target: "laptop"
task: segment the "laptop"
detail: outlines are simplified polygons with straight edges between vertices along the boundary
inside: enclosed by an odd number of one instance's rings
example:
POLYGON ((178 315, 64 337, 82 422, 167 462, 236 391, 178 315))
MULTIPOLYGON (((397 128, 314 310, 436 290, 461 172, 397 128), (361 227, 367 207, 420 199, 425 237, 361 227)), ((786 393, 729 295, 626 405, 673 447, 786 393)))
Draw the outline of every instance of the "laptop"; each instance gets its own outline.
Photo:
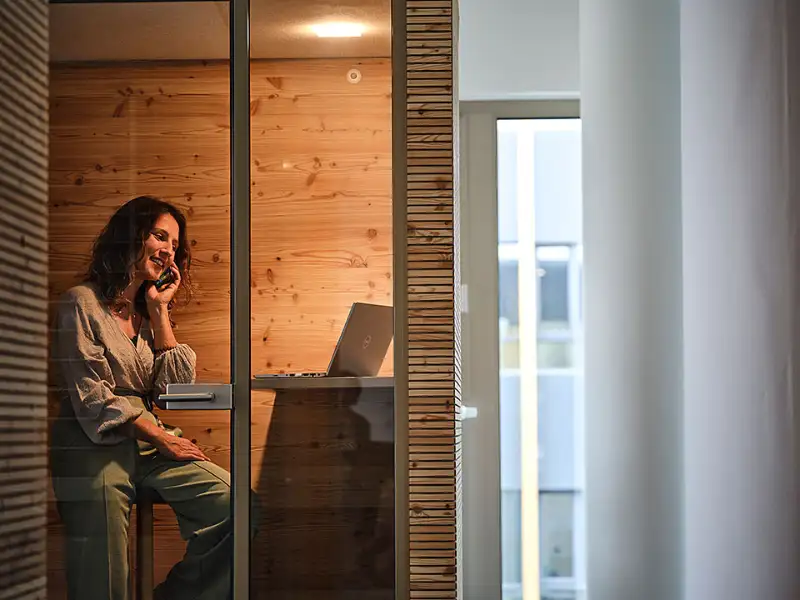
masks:
POLYGON ((256 379, 264 379, 276 377, 376 377, 393 338, 394 310, 392 306, 388 306, 356 302, 352 305, 326 371, 322 372, 309 372, 254 375, 256 379))

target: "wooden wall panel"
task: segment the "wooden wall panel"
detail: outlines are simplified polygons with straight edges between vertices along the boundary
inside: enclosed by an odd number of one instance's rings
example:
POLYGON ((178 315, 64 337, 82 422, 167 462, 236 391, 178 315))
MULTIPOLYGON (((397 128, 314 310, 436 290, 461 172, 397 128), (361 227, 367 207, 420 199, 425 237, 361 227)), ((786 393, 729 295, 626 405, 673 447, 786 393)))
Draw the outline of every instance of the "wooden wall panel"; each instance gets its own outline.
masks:
POLYGON ((460 280, 458 270, 457 120, 454 115, 455 99, 454 28, 457 21, 455 0, 406 0, 406 50, 405 63, 407 110, 406 118, 407 204, 408 321, 409 485, 409 535, 410 597, 414 599, 459 598, 459 553, 458 514, 460 507, 460 280))
POLYGON ((47 153, 48 35, 47 4, 46 0, 0 0, 0 600, 32 600, 45 598, 46 583, 45 546, 47 449, 46 445, 47 309, 47 153))
MULTIPOLYGON (((390 63, 386 60, 350 61, 254 61, 252 71, 253 237, 253 372, 325 369, 351 301, 392 304, 390 63), (352 66, 363 72, 360 84, 350 84, 345 75, 352 66)), ((51 149, 50 211, 52 226, 51 290, 55 293, 72 283, 84 267, 92 240, 111 212, 129 197, 151 192, 177 204, 188 213, 194 256, 196 296, 189 308, 177 312, 179 327, 198 352, 202 380, 227 381, 229 366, 228 338, 219 335, 229 330, 229 180, 228 67, 224 64, 168 64, 157 66, 57 67, 53 70, 51 149)), ((387 355, 382 374, 391 374, 391 352, 387 355)))
MULTIPOLYGON (((325 369, 351 301, 392 304, 391 109, 391 66, 388 60, 255 61, 252 68, 253 372, 325 369), (360 84, 349 83, 345 74, 353 66, 363 72, 360 84)), ((196 293, 191 305, 176 312, 179 339, 190 343, 198 353, 198 379, 207 382, 229 380, 229 85, 227 65, 210 63, 91 66, 57 65, 52 68, 50 202, 50 298, 79 280, 93 239, 113 211, 128 198, 151 192, 175 203, 187 212, 194 254, 193 275, 196 293)), ((227 413, 172 412, 163 419, 179 425, 220 465, 230 468, 229 425, 227 413)), ((156 507, 156 577, 160 579, 179 558, 183 548, 169 508, 156 507)), ((253 482, 262 480, 267 434, 272 416, 272 396, 265 392, 253 398, 253 482)), ((50 514, 51 599, 64 597, 59 523, 54 510, 50 514)), ((381 373, 392 374, 391 350, 381 373)))

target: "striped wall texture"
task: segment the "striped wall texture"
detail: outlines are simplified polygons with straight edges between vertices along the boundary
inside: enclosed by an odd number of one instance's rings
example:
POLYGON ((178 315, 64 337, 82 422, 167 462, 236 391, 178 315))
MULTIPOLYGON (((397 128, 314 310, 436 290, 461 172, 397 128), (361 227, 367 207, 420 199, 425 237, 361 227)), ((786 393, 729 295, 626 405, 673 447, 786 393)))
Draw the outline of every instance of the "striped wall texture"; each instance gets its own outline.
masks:
POLYGON ((47 151, 48 25, 46 0, 0 0, 0 600, 23 600, 45 598, 46 485, 47 275, 47 151))
POLYGON ((407 189, 408 336, 409 410, 409 532, 410 598, 415 599, 450 599, 459 598, 459 540, 458 529, 461 489, 461 446, 459 417, 461 406, 460 349, 460 279, 458 270, 457 117, 455 90, 455 26, 457 22, 456 0, 406 0, 406 60, 407 126, 406 159, 408 168, 407 189))

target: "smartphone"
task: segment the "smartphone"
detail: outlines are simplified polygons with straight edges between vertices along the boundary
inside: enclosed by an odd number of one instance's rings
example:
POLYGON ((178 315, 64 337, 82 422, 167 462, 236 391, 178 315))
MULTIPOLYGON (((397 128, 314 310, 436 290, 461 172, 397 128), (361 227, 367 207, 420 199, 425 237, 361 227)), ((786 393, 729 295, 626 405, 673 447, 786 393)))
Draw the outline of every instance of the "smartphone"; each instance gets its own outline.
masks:
POLYGON ((156 288, 160 291, 171 283, 175 281, 175 275, 171 267, 169 267, 161 274, 154 284, 156 288))

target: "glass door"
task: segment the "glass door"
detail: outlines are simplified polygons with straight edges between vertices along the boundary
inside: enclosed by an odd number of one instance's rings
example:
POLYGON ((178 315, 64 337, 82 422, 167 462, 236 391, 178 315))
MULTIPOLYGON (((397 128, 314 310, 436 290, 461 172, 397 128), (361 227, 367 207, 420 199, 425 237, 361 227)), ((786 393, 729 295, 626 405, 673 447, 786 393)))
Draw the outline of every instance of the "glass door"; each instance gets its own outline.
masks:
POLYGON ((580 125, 576 109, 562 103, 531 103, 526 114, 504 113, 502 107, 483 106, 464 115, 465 195, 464 226, 473 240, 463 264, 470 300, 466 317, 465 396, 477 410, 477 419, 465 423, 465 560, 468 592, 505 600, 581 600, 585 598, 584 433, 582 290, 582 227, 580 125), (481 576, 470 576, 474 568, 481 576))
POLYGON ((50 275, 53 353, 51 406, 51 499, 48 528, 49 598, 92 597, 96 592, 122 598, 179 597, 248 596, 250 524, 249 427, 250 404, 249 87, 248 1, 228 2, 51 2, 50 161, 50 275), (161 288, 153 282, 169 272, 175 280, 161 288))
POLYGON ((250 124, 252 156, 251 193, 251 340, 253 382, 250 456, 253 488, 258 499, 259 532, 251 547, 251 598, 267 600, 394 600, 394 527, 393 310, 392 93, 390 1, 338 2, 251 0, 250 124))

